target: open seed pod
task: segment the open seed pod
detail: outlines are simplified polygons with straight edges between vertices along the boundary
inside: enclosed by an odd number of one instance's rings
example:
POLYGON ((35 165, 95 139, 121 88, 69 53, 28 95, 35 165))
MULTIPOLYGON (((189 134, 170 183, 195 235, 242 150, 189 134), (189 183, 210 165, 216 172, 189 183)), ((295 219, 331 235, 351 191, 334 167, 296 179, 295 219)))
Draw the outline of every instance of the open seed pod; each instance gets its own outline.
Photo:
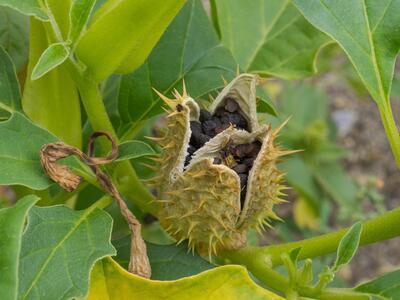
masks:
POLYGON ((272 130, 270 126, 258 124, 256 112, 256 97, 255 93, 256 77, 249 74, 241 74, 224 88, 211 105, 209 111, 199 109, 197 103, 184 92, 182 96, 175 92, 176 99, 172 100, 160 95, 171 109, 167 118, 167 127, 164 137, 159 140, 163 150, 160 160, 161 166, 158 179, 158 196, 162 205, 160 221, 165 230, 179 241, 188 240, 190 247, 203 253, 214 254, 223 249, 235 249, 245 246, 247 229, 252 228, 262 229, 271 218, 277 218, 272 209, 274 204, 281 202, 282 179, 283 175, 276 167, 279 157, 288 153, 277 148, 273 142, 279 130, 272 130))

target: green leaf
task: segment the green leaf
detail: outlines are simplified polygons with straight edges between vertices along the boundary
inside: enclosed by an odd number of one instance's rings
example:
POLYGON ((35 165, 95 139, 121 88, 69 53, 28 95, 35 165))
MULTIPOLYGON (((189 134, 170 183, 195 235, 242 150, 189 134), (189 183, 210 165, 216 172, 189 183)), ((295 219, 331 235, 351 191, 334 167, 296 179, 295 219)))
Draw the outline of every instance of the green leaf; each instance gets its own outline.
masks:
POLYGON ((362 224, 359 222, 353 225, 342 238, 340 242, 338 247, 336 260, 332 269, 336 272, 340 267, 349 263, 355 254, 357 250, 359 245, 362 228, 362 224))
POLYGON ((111 255, 115 255, 115 250, 110 241, 112 225, 112 218, 95 204, 83 211, 74 211, 64 206, 42 207, 44 208, 34 207, 29 214, 27 229, 23 236, 21 253, 20 257, 19 274, 20 283, 19 288, 19 299, 37 299, 46 300, 69 299, 75 297, 83 297, 88 292, 89 274, 95 262, 101 258, 111 255))
POLYGON ((22 232, 24 227, 26 215, 32 206, 38 201, 38 197, 31 195, 20 199, 12 208, 5 208, 0 210, 0 271, 0 299, 17 299, 18 283, 18 262, 21 245, 22 232))
POLYGON ((315 59, 320 49, 330 42, 327 36, 314 28, 300 13, 290 0, 215 0, 213 6, 216 10, 215 14, 218 18, 218 25, 223 44, 229 48, 243 70, 266 75, 272 75, 289 79, 299 78, 312 75, 317 72, 315 59))
POLYGON ((68 72, 64 64, 52 70, 37 80, 31 80, 32 69, 37 63, 42 53, 53 42, 50 38, 51 34, 50 24, 45 23, 32 19, 30 25, 30 53, 27 78, 24 89, 22 102, 23 110, 33 122, 47 129, 66 143, 81 148, 82 138, 80 100, 76 85, 68 72))
POLYGON ((162 112, 162 100, 152 91, 152 87, 169 96, 174 88, 181 90, 183 85, 182 80, 184 79, 189 93, 192 98, 196 99, 224 86, 222 78, 229 80, 235 76, 236 70, 236 63, 227 49, 221 45, 203 8, 200 0, 189 0, 166 31, 144 65, 135 72, 122 77, 118 100, 120 116, 124 122, 134 124, 162 112))
POLYGON ((313 169, 313 173, 317 181, 333 200, 339 205, 341 209, 348 208, 350 215, 353 211, 354 214, 354 205, 356 205, 357 196, 358 192, 358 188, 356 184, 352 178, 348 175, 338 161, 333 161, 335 162, 321 164, 312 168, 313 169))
POLYGON ((38 2, 40 0, 0 0, 0 6, 5 6, 10 7, 17 10, 21 13, 32 16, 42 20, 47 20, 48 18, 45 11, 41 8, 38 2))
POLYGON ((281 297, 255 284, 251 279, 244 267, 232 265, 219 267, 206 271, 194 276, 188 277, 173 281, 155 281, 142 278, 131 274, 126 271, 110 258, 107 258, 96 264, 91 276, 91 285, 89 294, 86 299, 91 300, 106 299, 104 300, 119 299, 150 299, 154 300, 169 299, 179 300, 190 299, 194 300, 207 299, 221 299, 284 300, 281 297))
POLYGON ((67 59, 69 55, 69 51, 65 44, 61 43, 57 43, 51 45, 43 52, 34 68, 32 69, 31 79, 34 80, 38 79, 46 74, 50 71, 55 68, 61 64, 67 59))
POLYGON ((0 178, 0 185, 22 185, 37 190, 43 190, 50 186, 51 182, 44 173, 40 163, 39 152, 42 145, 57 140, 57 138, 45 130, 36 126, 20 113, 14 113, 9 120, 0 123, 0 163, 1 167, 0 178))
POLYGON ((70 26, 68 39, 74 44, 79 38, 87 23, 96 1, 97 0, 74 0, 71 8, 70 15, 70 26))
POLYGON ((392 272, 387 273, 380 277, 366 283, 360 285, 355 288, 355 291, 367 293, 384 297, 388 299, 400 299, 400 269, 392 272))
POLYGON ((267 113, 272 115, 274 116, 278 115, 275 107, 271 99, 267 93, 261 86, 257 86, 256 90, 257 102, 257 112, 262 113, 267 113))
POLYGON ((10 8, 6 7, 0 7, 0 46, 4 48, 11 57, 15 65, 17 70, 21 70, 26 64, 28 60, 29 42, 28 35, 29 37, 29 18, 10 8))
POLYGON ((125 73, 133 71, 139 67, 145 60, 171 21, 183 4, 185 0, 110 0, 105 3, 96 13, 91 24, 77 45, 76 54, 81 61, 86 64, 89 70, 96 80, 100 81, 106 78, 114 72, 125 73))
POLYGON ((21 98, 20 89, 14 66, 12 61, 10 57, 4 49, 0 45, 0 108, 9 111, 7 112, 22 111, 21 104, 21 98))
MULTIPOLYGON (((175 244, 169 245, 158 245, 147 242, 147 252, 152 270, 152 274, 151 279, 156 280, 175 280, 184 277, 192 276, 209 269, 214 268, 214 266, 206 261, 197 254, 192 254, 184 244, 176 245, 175 244)), ((127 267, 129 263, 130 243, 130 238, 123 238, 115 242, 115 246, 118 254, 116 259, 122 266, 127 267)))
POLYGON ((349 57, 371 95, 378 102, 388 101, 392 82, 395 60, 400 48, 400 24, 397 19, 400 13, 400 0, 383 0, 379 1, 373 0, 343 0, 337 1, 329 0, 294 0, 294 4, 298 7, 306 18, 317 28, 331 36, 343 49, 349 57))
POLYGON ((118 145, 118 156, 116 160, 114 161, 120 161, 140 158, 146 156, 152 156, 156 154, 156 152, 151 146, 144 142, 136 140, 131 140, 133 141, 128 141, 118 145))

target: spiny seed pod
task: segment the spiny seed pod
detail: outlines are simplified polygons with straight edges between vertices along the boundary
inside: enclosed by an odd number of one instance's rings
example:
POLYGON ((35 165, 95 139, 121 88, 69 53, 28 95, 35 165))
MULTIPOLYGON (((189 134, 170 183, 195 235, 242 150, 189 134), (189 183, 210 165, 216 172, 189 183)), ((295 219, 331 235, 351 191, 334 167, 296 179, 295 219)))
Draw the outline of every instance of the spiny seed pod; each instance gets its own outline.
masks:
POLYGON ((259 125, 256 113, 256 97, 255 92, 257 77, 249 74, 241 74, 225 87, 209 107, 209 111, 201 110, 195 101, 189 97, 184 87, 183 96, 175 91, 176 100, 169 99, 159 94, 169 107, 166 130, 163 137, 158 139, 163 150, 159 160, 161 167, 157 178, 158 194, 162 207, 160 215, 160 222, 167 232, 179 241, 188 240, 190 248, 210 255, 224 249, 236 249, 246 245, 246 233, 249 228, 263 229, 270 219, 278 219, 273 210, 273 205, 282 202, 282 190, 286 187, 282 185, 283 174, 276 167, 279 157, 290 153, 275 146, 273 142, 281 127, 274 130, 269 126, 259 125))

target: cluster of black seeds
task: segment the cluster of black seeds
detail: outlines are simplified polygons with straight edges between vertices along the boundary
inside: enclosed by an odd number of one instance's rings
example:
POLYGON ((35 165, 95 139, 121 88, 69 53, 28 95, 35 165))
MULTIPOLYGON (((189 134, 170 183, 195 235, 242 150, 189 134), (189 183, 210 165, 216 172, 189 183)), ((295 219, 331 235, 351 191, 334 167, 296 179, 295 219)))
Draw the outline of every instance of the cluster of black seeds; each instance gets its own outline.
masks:
POLYGON ((188 149, 188 154, 185 161, 185 166, 188 165, 194 152, 201 147, 212 138, 226 129, 233 124, 236 128, 241 129, 248 130, 248 123, 244 116, 239 112, 239 106, 235 100, 231 98, 225 98, 225 105, 219 107, 212 116, 208 111, 201 109, 200 114, 199 122, 195 121, 190 122, 191 133, 192 132, 188 149))
POLYGON ((259 152, 261 149, 261 142, 255 141, 250 143, 235 145, 230 143, 224 148, 220 152, 221 158, 214 158, 214 164, 219 164, 223 162, 233 170, 237 173, 240 179, 241 193, 241 207, 243 208, 247 188, 247 184, 249 173, 253 166, 254 162, 257 157, 259 152))
MULTIPOLYGON (((228 97, 224 99, 224 105, 218 107, 213 115, 203 109, 200 110, 199 122, 195 121, 190 121, 191 132, 192 132, 188 149, 188 153, 185 162, 185 166, 188 165, 195 151, 202 147, 206 142, 232 125, 234 125, 237 129, 241 129, 249 131, 249 125, 245 117, 241 114, 238 103, 232 98, 228 97)), ((248 175, 261 148, 261 144, 258 140, 251 143, 238 145, 228 144, 220 153, 220 157, 214 159, 214 164, 219 164, 223 163, 228 166, 237 173, 240 178, 241 190, 241 198, 242 208, 245 197, 248 175)))

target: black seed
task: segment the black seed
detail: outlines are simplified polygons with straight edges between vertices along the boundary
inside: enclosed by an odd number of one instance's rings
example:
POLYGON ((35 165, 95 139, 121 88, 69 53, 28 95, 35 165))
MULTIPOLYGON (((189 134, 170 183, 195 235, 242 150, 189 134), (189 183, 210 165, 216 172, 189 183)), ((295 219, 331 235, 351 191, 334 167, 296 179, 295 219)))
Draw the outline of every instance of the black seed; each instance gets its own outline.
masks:
POLYGON ((183 106, 181 104, 177 104, 176 109, 179 113, 180 112, 183 110, 183 106))
POLYGON ((238 174, 240 179, 240 184, 242 188, 247 184, 248 176, 247 174, 238 174))
POLYGON ((185 159, 184 165, 185 167, 189 164, 191 159, 191 155, 189 154, 188 154, 185 159))
POLYGON ((215 129, 215 133, 218 134, 222 132, 230 126, 230 124, 222 124, 215 129))
MULTIPOLYGON (((208 120, 203 123, 202 126, 203 131, 206 135, 210 136, 214 136, 215 134, 215 128, 220 125, 213 119, 212 120, 208 120)), ((216 120, 220 121, 217 119, 216 119, 216 120)))
POLYGON ((243 159, 242 163, 243 163, 250 168, 252 167, 256 158, 257 157, 249 157, 251 158, 247 158, 243 159))
POLYGON ((213 164, 217 164, 217 165, 222 163, 222 159, 217 157, 215 158, 214 159, 213 164))
POLYGON ((238 110, 239 108, 239 106, 237 102, 232 98, 227 98, 226 101, 226 103, 224 107, 226 111, 227 111, 232 113, 238 110))
POLYGON ((211 119, 211 115, 207 110, 203 109, 201 109, 200 111, 200 115, 199 119, 201 123, 202 121, 202 123, 210 119, 211 119))
POLYGON ((252 157, 257 157, 258 154, 261 149, 261 142, 257 141, 250 143, 251 146, 248 149, 247 156, 252 157))
POLYGON ((248 168, 247 165, 243 164, 238 164, 232 168, 236 173, 241 174, 246 173, 248 172, 248 168))
POLYGON ((202 132, 202 128, 201 123, 200 123, 196 121, 190 121, 190 126, 192 133, 197 134, 201 134, 202 132))
POLYGON ((196 147, 192 146, 194 145, 189 145, 188 150, 187 148, 187 152, 191 155, 197 150, 196 147))
POLYGON ((226 113, 225 108, 221 106, 222 107, 218 107, 215 112, 214 115, 220 117, 225 113, 226 113))

